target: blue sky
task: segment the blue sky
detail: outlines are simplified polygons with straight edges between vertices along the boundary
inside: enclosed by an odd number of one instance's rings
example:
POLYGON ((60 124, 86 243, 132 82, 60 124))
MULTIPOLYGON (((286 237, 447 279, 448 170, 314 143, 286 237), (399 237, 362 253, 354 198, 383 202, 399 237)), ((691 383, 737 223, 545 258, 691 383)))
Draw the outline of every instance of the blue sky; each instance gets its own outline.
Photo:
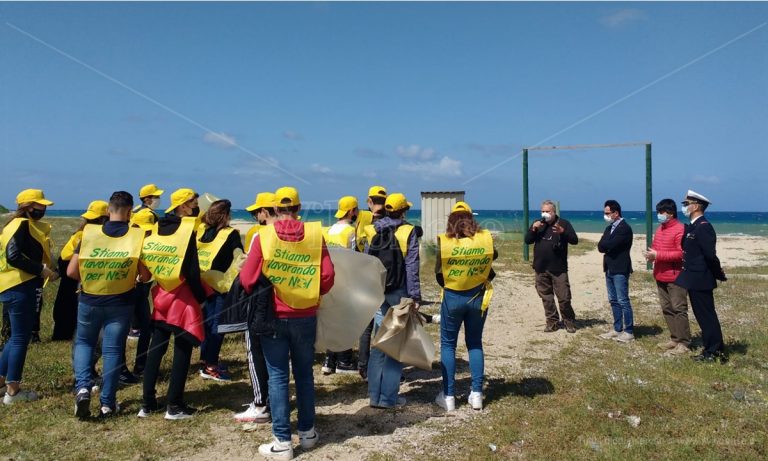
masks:
MULTIPOLYGON (((249 204, 257 192, 291 184, 299 188, 304 202, 331 202, 346 194, 364 197, 368 187, 378 183, 417 202, 420 191, 465 190, 468 202, 478 209, 521 209, 521 148, 525 146, 653 141, 654 200, 681 197, 689 187, 710 197, 715 211, 768 210, 765 198, 768 127, 768 5, 764 3, 597 3, 336 3, 0 4, 0 153, 3 163, 0 203, 10 206, 19 189, 41 187, 59 208, 79 208, 120 188, 134 192, 150 181, 169 191, 184 186, 230 198, 239 209, 249 204)), ((644 151, 642 147, 531 154, 531 205, 545 198, 559 199, 564 209, 600 209, 605 198, 617 198, 627 210, 644 208, 644 151)))

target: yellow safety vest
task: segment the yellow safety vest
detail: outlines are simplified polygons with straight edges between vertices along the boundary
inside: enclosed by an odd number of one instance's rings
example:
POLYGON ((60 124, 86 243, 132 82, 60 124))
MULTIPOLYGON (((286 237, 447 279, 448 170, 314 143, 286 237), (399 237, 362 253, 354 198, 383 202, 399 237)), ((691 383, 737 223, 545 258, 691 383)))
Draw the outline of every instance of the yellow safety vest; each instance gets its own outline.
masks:
MULTIPOLYGON (((403 224, 397 228, 395 232, 395 236, 404 258, 406 257, 408 249, 408 239, 415 226, 408 224, 403 224)), ((373 224, 365 226, 364 231, 369 247, 377 232, 373 224)))
POLYGON ((356 244, 358 251, 363 252, 365 247, 366 236, 365 227, 372 224, 373 213, 368 210, 360 210, 356 222, 356 226, 355 230, 356 234, 356 244))
POLYGON ((221 229, 217 234, 213 241, 209 242, 202 242, 201 239, 206 229, 204 225, 198 228, 197 239, 197 245, 200 270, 203 272, 211 269, 212 263, 227 240, 230 234, 236 230, 234 228, 228 227, 221 229))
POLYGON ((320 300, 320 270, 323 240, 320 222, 309 222, 304 224, 304 240, 297 242, 291 242, 280 240, 273 225, 269 225, 262 228, 259 235, 263 258, 262 271, 272 283, 280 299, 294 309, 306 309, 317 305, 320 300))
POLYGON ((352 225, 348 225, 343 228, 341 232, 330 236, 329 232, 330 228, 323 228, 323 236, 325 240, 328 247, 339 247, 348 249, 352 248, 349 246, 350 236, 357 231, 352 225))
POLYGON ((244 245, 245 253, 248 253, 250 250, 251 243, 253 239, 253 236, 258 233, 261 227, 261 225, 260 224, 256 224, 250 228, 246 233, 244 245))
POLYGON ((125 235, 120 237, 112 237, 103 233, 103 225, 87 224, 83 231, 78 260, 82 288, 83 292, 93 295, 116 295, 126 293, 135 287, 139 261, 145 232, 139 228, 130 227, 125 235))
POLYGON ((77 247, 80 243, 82 239, 83 231, 79 230, 72 235, 68 241, 64 246, 61 251, 60 256, 62 260, 67 261, 71 260, 77 247))
POLYGON ((190 239, 195 229, 195 218, 184 216, 178 229, 174 234, 164 236, 158 235, 158 224, 156 223, 153 230, 149 236, 145 238, 140 259, 144 263, 160 286, 166 291, 171 291, 177 288, 183 282, 181 278, 181 269, 190 239))
POLYGON ((444 234, 439 235, 439 239, 441 255, 441 266, 446 288, 459 291, 465 291, 476 287, 486 282, 490 273, 493 256, 493 241, 490 232, 486 230, 481 230, 472 237, 457 239, 448 237, 444 234))
POLYGON ((28 273, 11 266, 7 262, 7 257, 6 252, 8 243, 23 222, 28 221, 30 235, 42 246, 43 254, 42 263, 49 267, 51 266, 51 248, 52 244, 50 238, 51 225, 47 223, 38 221, 30 220, 26 218, 14 218, 2 231, 0 235, 0 293, 34 278, 39 275, 28 273))

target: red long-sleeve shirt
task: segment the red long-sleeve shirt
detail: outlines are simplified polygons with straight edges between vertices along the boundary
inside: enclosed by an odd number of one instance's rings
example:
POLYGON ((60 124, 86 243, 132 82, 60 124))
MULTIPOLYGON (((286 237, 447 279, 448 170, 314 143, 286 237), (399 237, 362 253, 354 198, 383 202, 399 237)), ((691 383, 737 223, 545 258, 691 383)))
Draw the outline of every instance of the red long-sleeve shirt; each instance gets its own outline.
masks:
POLYGON ((683 254, 681 244, 684 232, 684 226, 679 220, 672 218, 666 223, 659 225, 654 236, 653 242, 651 246, 657 253, 654 265, 653 276, 660 282, 671 283, 675 281, 682 268, 682 262, 683 254))
MULTIPOLYGON (((250 293, 261 274, 263 259, 259 234, 254 239, 247 258, 240 274, 240 281, 246 292, 250 293)), ((274 225, 278 238, 284 241, 294 242, 304 240, 304 225, 301 221, 293 220, 278 220, 274 225)), ((324 241, 323 243, 320 268, 320 285, 319 290, 321 296, 325 294, 333 287, 335 274, 333 264, 324 241)), ((274 296, 276 318, 301 318, 315 316, 318 306, 304 309, 294 309, 279 298, 275 289, 274 296)))

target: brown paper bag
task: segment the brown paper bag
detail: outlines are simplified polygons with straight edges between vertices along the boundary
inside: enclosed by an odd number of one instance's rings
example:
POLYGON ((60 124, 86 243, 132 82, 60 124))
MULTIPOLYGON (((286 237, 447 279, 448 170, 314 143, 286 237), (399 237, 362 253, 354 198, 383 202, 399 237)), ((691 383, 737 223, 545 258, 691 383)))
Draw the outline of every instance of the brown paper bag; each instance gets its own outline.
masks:
POLYGON ((433 359, 435 355, 435 347, 429 334, 424 330, 421 319, 415 311, 415 302, 409 298, 402 298, 400 304, 391 307, 384 318, 380 327, 372 342, 372 346, 377 348, 394 359, 404 364, 418 367, 427 370, 431 370, 433 359))

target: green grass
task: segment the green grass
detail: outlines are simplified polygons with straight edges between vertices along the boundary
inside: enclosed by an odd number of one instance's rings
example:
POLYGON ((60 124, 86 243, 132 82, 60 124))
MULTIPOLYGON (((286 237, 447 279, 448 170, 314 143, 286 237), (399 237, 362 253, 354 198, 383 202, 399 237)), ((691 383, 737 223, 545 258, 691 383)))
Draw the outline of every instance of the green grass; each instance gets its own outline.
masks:
MULTIPOLYGON (((768 279, 734 276, 716 291, 716 301, 731 359, 727 365, 694 363, 688 358, 663 359, 654 345, 667 337, 649 273, 634 274, 631 291, 636 317, 638 341, 626 346, 595 339, 604 326, 581 329, 565 351, 547 361, 523 361, 523 372, 506 372, 487 384, 487 410, 444 432, 430 443, 428 459, 572 459, 576 460, 619 459, 761 460, 767 458, 768 335, 764 329, 768 321, 768 279), (626 419, 627 415, 641 417, 640 425, 634 429, 626 419)), ((58 283, 46 287, 42 326, 43 343, 30 346, 24 374, 24 385, 40 392, 43 398, 36 403, 0 407, 0 438, 3 442, 2 456, 14 459, 150 459, 191 457, 217 442, 222 449, 219 455, 254 453, 259 442, 270 439, 268 424, 251 433, 242 432, 230 416, 251 398, 241 335, 228 335, 221 355, 233 372, 235 383, 221 385, 199 379, 192 368, 187 385, 187 400, 201 407, 201 414, 181 424, 170 424, 160 418, 136 419, 142 391, 138 385, 118 390, 118 397, 125 410, 116 418, 106 422, 80 422, 73 417, 71 344, 50 342, 52 305, 58 283)), ((530 266, 522 261, 520 240, 497 239, 500 256, 494 267, 530 275, 530 266)), ((343 376, 321 386, 318 395, 365 395, 364 385, 343 376)), ((77 220, 53 219, 55 240, 61 247, 77 225, 77 220)), ((434 256, 422 260, 422 280, 425 291, 434 290, 434 256)), ((397 459, 426 459, 405 443, 397 459)), ((766 266, 740 269, 726 268, 728 274, 762 274, 766 266)), ((609 312, 578 313, 584 318, 608 319, 609 312)), ((570 254, 594 250, 594 245, 583 241, 570 254)), ((168 383, 162 378, 157 387, 159 395, 164 396, 168 383)), ((162 366, 163 374, 170 369, 170 352, 162 366)), ((136 343, 129 342, 128 357, 132 361, 136 343)), ((389 456, 374 455, 367 459, 396 459, 389 456)), ((691 314, 692 330, 699 333, 691 314)))

